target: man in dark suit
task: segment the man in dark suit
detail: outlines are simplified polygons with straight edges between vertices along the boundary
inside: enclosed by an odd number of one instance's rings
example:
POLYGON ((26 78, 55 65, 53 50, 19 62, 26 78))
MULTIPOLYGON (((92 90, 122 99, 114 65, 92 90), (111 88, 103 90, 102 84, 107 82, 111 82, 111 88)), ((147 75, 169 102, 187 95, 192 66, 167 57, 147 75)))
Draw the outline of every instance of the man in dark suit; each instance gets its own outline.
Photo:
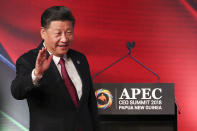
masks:
POLYGON ((38 48, 31 50, 20 57, 16 63, 16 77, 13 81, 11 87, 12 96, 19 100, 23 99, 27 99, 30 115, 30 131, 95 131, 99 130, 98 122, 96 98, 95 97, 90 74, 88 63, 84 55, 69 48, 73 40, 75 20, 70 10, 63 6, 54 6, 45 10, 41 17, 41 36, 43 40, 38 48))

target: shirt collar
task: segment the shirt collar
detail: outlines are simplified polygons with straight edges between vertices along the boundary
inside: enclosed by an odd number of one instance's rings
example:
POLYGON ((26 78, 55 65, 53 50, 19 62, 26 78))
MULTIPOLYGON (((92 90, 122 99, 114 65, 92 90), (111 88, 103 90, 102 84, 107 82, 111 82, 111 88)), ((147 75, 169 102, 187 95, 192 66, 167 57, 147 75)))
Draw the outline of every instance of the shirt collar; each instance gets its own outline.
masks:
MULTIPOLYGON (((58 65, 61 57, 60 57, 53 55, 53 60, 56 65, 58 65)), ((66 53, 63 57, 63 58, 65 61, 66 63, 67 57, 66 53)), ((46 47, 44 42, 43 41, 43 46, 46 47)), ((47 50, 50 55, 53 54, 47 50)))

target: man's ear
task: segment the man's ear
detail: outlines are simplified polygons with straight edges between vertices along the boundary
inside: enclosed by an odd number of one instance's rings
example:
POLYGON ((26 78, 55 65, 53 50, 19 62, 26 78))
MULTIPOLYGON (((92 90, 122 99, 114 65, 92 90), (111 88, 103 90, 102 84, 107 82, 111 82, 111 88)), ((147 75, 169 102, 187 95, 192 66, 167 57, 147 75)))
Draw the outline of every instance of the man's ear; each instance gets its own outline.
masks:
POLYGON ((41 35, 41 37, 44 41, 46 37, 46 29, 43 27, 41 27, 40 33, 41 35))

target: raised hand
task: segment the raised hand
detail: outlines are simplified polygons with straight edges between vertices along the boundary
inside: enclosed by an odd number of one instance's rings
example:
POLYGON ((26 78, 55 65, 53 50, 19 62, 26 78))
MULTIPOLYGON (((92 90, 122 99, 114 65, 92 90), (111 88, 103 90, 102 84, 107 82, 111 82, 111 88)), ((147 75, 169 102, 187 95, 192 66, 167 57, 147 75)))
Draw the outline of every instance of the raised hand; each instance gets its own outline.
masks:
POLYGON ((46 48, 43 47, 39 52, 37 57, 36 62, 34 74, 36 76, 42 76, 42 75, 49 67, 53 57, 53 55, 50 55, 47 60, 47 52, 46 48))

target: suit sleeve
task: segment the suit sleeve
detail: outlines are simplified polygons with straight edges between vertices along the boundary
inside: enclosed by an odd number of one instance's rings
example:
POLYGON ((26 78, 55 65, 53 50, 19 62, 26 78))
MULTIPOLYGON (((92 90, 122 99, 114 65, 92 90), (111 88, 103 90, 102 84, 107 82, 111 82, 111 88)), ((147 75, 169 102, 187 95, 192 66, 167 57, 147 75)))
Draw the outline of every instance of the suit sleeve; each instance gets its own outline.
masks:
POLYGON ((31 74, 33 69, 33 66, 29 63, 31 62, 29 62, 22 57, 21 57, 17 60, 16 65, 16 76, 14 80, 12 81, 11 88, 11 92, 14 98, 19 99, 17 100, 21 100, 27 98, 30 94, 31 91, 34 87, 32 80, 31 74))
POLYGON ((89 76, 90 90, 89 98, 89 102, 88 104, 92 119, 93 127, 94 131, 100 131, 100 126, 98 113, 97 102, 95 95, 95 90, 94 90, 92 81, 90 73, 88 61, 87 63, 89 76))
POLYGON ((91 113, 91 115, 93 122, 93 127, 94 131, 100 131, 100 127, 99 118, 98 114, 97 103, 95 95, 95 92, 93 86, 92 86, 90 90, 89 106, 89 109, 91 113))

